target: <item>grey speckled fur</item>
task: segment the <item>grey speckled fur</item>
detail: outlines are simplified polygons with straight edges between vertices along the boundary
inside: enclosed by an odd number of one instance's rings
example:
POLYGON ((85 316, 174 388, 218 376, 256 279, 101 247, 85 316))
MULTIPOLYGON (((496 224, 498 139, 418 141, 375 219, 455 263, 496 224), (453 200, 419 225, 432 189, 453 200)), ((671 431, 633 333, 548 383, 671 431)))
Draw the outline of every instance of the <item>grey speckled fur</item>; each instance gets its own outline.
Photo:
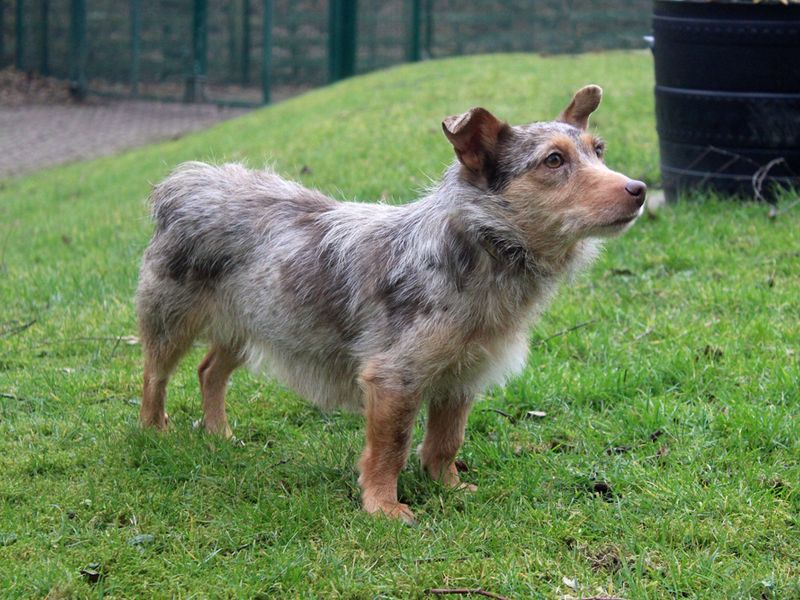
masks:
POLYGON ((250 170, 236 163, 216 166, 195 162, 183 164, 151 192, 155 232, 142 262, 137 304, 145 361, 141 423, 166 428, 165 397, 170 373, 195 338, 204 337, 212 347, 199 369, 206 431, 230 435, 224 408, 225 387, 231 372, 244 362, 257 371, 266 372, 322 408, 365 409, 367 444, 360 463, 363 508, 413 522, 413 513, 397 499, 396 481, 408 454, 416 411, 427 400, 429 421, 419 457, 430 475, 453 487, 461 485, 453 461, 462 442, 470 403, 481 391, 525 367, 530 328, 562 280, 596 256, 600 237, 619 234, 642 213, 645 186, 607 168, 602 161, 603 143, 586 132, 588 117, 600 102, 601 88, 589 85, 578 92, 558 121, 511 127, 478 107, 442 123, 458 159, 425 197, 404 206, 340 202, 281 178, 270 170, 250 170))

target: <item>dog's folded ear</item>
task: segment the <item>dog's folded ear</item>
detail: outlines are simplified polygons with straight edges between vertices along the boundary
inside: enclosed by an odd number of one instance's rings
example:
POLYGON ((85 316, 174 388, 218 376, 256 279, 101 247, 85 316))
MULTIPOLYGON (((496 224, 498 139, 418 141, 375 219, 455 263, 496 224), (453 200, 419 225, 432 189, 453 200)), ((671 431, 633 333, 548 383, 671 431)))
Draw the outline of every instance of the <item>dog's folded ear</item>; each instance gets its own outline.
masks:
POLYGON ((589 85, 582 88, 576 92, 571 102, 560 115, 557 120, 567 123, 583 130, 587 128, 590 114, 594 112, 600 104, 602 97, 602 88, 596 85, 589 85))
POLYGON ((476 107, 460 115, 445 118, 442 123, 444 133, 453 146, 458 160, 468 169, 476 174, 485 176, 484 171, 489 167, 497 145, 499 137, 504 130, 509 128, 508 124, 499 120, 484 108, 476 107))

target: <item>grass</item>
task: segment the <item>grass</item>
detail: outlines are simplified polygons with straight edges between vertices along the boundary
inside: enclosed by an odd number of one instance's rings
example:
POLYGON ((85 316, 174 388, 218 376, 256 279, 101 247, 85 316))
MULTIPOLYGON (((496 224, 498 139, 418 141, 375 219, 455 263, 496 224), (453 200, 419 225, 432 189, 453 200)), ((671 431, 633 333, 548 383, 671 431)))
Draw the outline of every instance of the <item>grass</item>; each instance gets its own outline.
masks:
POLYGON ((4 597, 236 597, 415 598, 431 587, 478 587, 513 598, 585 597, 602 593, 628 598, 800 598, 800 406, 799 209, 770 222, 763 206, 701 199, 668 207, 615 241, 587 274, 563 289, 532 335, 530 366, 520 378, 487 394, 471 415, 463 457, 477 494, 452 493, 423 478, 414 457, 400 479, 400 498, 411 504, 422 524, 415 529, 361 514, 354 466, 362 445, 362 419, 345 413, 323 414, 274 383, 237 372, 228 396, 237 443, 210 439, 191 427, 200 410, 194 371, 203 351, 198 347, 178 371, 170 390, 171 433, 162 436, 137 429, 141 350, 121 337, 137 333, 132 306, 139 258, 151 231, 144 200, 150 185, 186 159, 247 160, 257 166, 269 156, 281 172, 339 197, 408 199, 450 160, 450 150, 439 130, 440 118, 480 103, 513 122, 552 118, 580 85, 593 81, 606 87, 606 98, 594 122, 608 142, 607 162, 635 178, 658 181, 650 57, 643 53, 609 53, 574 57, 494 56, 421 63, 350 80, 179 140, 0 183, 0 588, 4 597), (544 418, 522 419, 528 410, 545 411, 544 418))

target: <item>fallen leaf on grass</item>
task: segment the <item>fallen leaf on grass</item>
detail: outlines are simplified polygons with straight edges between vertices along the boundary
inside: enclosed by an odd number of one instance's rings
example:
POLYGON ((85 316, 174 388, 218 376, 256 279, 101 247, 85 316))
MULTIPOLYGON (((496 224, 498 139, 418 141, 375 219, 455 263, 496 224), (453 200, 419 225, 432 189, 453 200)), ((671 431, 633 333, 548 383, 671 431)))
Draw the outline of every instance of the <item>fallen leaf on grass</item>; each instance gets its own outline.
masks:
POLYGON ((543 418, 547 416, 547 412, 535 410, 531 410, 526 412, 526 418, 530 419, 535 418, 543 418))
POLYGON ((134 546, 142 546, 150 544, 154 541, 154 536, 150 534, 140 534, 135 536, 129 541, 129 545, 134 546))
POLYGON ((102 577, 101 566, 99 563, 91 563, 84 568, 80 570, 80 574, 88 583, 93 584, 97 583, 102 577))

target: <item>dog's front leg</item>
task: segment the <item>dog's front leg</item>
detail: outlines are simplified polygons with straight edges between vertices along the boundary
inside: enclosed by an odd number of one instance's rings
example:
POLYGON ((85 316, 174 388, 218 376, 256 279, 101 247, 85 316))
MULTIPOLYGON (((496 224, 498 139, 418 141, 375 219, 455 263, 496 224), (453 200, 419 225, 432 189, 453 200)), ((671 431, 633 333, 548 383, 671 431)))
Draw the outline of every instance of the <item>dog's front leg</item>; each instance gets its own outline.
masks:
POLYGON ((415 524, 415 518, 408 506, 399 502, 397 496, 397 482, 399 474, 406 462, 409 453, 415 418, 420 405, 420 394, 403 391, 403 386, 394 386, 386 379, 370 373, 361 376, 365 391, 366 445, 359 463, 363 508, 370 513, 382 513, 390 517, 399 518, 409 524, 415 524))
POLYGON ((454 393, 444 398, 432 398, 429 404, 426 433, 423 441, 418 450, 421 462, 432 478, 451 488, 460 488, 472 491, 478 489, 474 485, 461 483, 454 461, 463 442, 467 418, 472 405, 472 399, 460 393, 454 393))

